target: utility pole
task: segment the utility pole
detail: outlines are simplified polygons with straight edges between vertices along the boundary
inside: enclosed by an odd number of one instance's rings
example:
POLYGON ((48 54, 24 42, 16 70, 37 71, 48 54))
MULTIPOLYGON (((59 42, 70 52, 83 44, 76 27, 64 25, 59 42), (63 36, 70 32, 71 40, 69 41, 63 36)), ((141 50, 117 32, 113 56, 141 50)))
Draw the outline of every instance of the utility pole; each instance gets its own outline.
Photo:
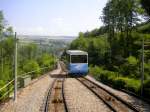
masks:
POLYGON ((141 71, 141 96, 143 96, 143 89, 144 77, 144 37, 142 40, 142 63, 141 68, 142 66, 141 71))
POLYGON ((1 72, 3 75, 3 33, 1 33, 1 72))
POLYGON ((17 102, 17 33, 15 31, 15 41, 14 39, 15 44, 14 57, 14 101, 17 102))

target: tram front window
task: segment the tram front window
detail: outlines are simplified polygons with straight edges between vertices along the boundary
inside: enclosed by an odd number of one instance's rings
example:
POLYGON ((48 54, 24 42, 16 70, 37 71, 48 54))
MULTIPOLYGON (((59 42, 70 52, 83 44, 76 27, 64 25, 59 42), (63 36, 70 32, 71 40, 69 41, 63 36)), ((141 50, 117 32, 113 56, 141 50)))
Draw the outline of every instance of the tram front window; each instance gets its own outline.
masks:
POLYGON ((71 63, 87 63, 87 55, 71 55, 71 63))

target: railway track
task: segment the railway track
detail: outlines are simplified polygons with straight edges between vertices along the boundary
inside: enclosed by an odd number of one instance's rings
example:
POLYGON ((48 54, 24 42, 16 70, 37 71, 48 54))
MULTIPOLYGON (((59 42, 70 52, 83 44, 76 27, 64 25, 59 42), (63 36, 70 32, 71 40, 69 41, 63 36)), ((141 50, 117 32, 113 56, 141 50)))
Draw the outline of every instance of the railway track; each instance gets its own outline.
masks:
POLYGON ((64 83, 65 79, 63 78, 56 78, 52 83, 52 85, 50 86, 46 100, 44 111, 45 112, 68 112, 67 103, 66 105, 64 90, 64 83))
POLYGON ((85 86, 91 91, 100 99, 113 111, 116 112, 140 112, 142 111, 138 109, 129 103, 118 97, 104 88, 90 80, 84 77, 81 77, 76 79, 80 82, 85 86))

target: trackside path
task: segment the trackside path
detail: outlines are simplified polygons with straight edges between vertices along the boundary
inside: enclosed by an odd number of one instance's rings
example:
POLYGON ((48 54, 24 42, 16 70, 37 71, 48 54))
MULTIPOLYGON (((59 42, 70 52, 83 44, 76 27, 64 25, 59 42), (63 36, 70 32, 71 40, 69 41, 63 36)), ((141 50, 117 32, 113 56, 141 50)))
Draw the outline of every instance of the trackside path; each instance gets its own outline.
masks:
POLYGON ((55 70, 51 72, 47 73, 47 75, 46 75, 42 78, 34 83, 18 91, 18 98, 16 103, 11 100, 3 105, 1 106, 0 107, 0 112, 39 112, 41 111, 41 107, 43 104, 45 96, 45 94, 47 91, 49 87, 53 80, 53 78, 51 78, 49 74, 59 74, 61 70, 59 65, 58 69, 55 70))

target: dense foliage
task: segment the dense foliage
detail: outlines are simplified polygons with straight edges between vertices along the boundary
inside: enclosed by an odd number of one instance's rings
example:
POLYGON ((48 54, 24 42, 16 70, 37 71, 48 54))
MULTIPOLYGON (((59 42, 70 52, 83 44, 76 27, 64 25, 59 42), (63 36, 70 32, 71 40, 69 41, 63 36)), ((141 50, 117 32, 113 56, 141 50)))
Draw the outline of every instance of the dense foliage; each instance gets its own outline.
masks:
MULTIPOLYGON (((35 78, 54 67, 55 59, 54 55, 52 55, 52 53, 47 52, 52 49, 50 48, 45 50, 45 45, 44 47, 35 43, 23 43, 18 39, 17 44, 18 42, 18 68, 18 77, 24 76, 27 75, 31 75, 31 78, 35 78), (24 74, 28 72, 33 72, 29 74, 24 74)), ((5 24, 5 19, 4 19, 2 11, 0 11, 0 88, 2 87, 10 81, 14 79, 14 48, 15 50, 14 41, 14 33, 12 28, 5 24)), ((2 97, 4 94, 4 93, 13 87, 13 85, 11 85, 6 88, 7 89, 3 89, 3 91, 0 91, 0 100, 8 96, 2 97)), ((18 79, 19 81, 19 78, 18 79)))
MULTIPOLYGON (((140 94, 141 88, 141 80, 140 82, 141 74, 141 67, 142 59, 141 61, 142 53, 142 40, 144 37, 145 45, 149 46, 150 38, 150 32, 149 28, 150 24, 148 21, 143 23, 139 17, 145 17, 145 12, 141 5, 139 0, 109 0, 103 10, 103 15, 100 17, 104 24, 105 25, 99 28, 100 29, 95 29, 91 31, 84 32, 80 32, 78 38, 72 42, 69 49, 79 49, 87 51, 89 55, 90 74, 94 76, 98 80, 102 82, 110 85, 116 88, 126 89, 131 91, 137 94, 140 94)), ((149 86, 150 78, 150 47, 145 47, 144 54, 145 58, 145 62, 144 67, 145 67, 144 82, 144 95, 148 97, 150 94, 150 84, 149 86)))
POLYGON ((146 13, 150 16, 150 1, 148 0, 141 0, 142 7, 145 9, 146 13))

